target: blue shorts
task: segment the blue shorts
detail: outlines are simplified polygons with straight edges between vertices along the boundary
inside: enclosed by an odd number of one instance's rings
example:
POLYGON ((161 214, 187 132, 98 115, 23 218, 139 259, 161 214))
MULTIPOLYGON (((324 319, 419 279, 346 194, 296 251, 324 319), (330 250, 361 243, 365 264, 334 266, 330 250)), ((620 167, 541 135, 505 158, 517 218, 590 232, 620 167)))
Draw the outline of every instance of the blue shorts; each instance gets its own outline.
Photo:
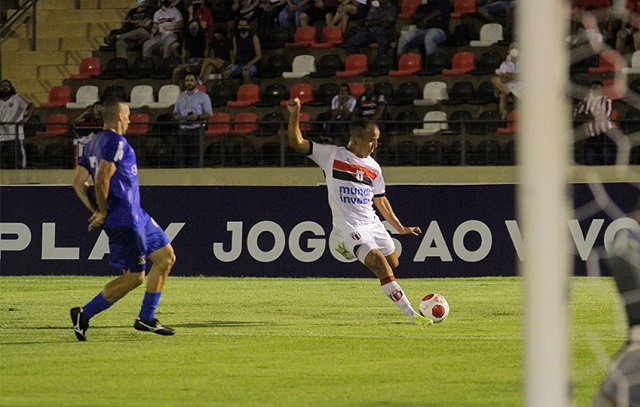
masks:
POLYGON ((109 238, 109 243, 110 253, 109 264, 114 267, 124 270, 129 270, 132 272, 146 271, 146 257, 150 254, 170 243, 168 238, 161 227, 150 216, 147 224, 142 228, 138 229, 124 228, 104 228, 109 238))
MULTIPOLYGON (((241 76, 242 74, 243 69, 245 65, 233 64, 231 65, 227 68, 231 70, 231 76, 234 77, 241 76)), ((251 65, 250 68, 250 75, 253 76, 257 73, 257 69, 256 65, 251 65)))

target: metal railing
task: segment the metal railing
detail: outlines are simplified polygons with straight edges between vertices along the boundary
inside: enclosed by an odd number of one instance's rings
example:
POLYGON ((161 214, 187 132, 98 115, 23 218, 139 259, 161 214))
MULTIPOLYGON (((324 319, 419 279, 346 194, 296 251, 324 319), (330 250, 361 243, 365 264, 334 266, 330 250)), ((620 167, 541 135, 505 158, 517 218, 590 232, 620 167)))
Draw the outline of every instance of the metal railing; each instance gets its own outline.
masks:
POLYGON ((9 33, 13 31, 14 25, 16 27, 31 10, 31 37, 30 51, 36 51, 36 41, 37 33, 36 28, 37 24, 37 6, 38 0, 28 0, 13 14, 12 14, 4 24, 0 26, 0 44, 8 37, 9 33))

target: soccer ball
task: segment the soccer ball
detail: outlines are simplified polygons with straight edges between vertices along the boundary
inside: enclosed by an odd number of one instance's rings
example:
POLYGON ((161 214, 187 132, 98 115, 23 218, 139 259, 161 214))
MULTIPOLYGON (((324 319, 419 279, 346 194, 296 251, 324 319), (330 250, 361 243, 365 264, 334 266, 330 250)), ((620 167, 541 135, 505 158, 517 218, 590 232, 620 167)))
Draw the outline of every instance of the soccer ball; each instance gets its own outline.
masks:
POLYGON ((420 314, 427 318, 431 319, 435 323, 441 322, 447 318, 449 313, 449 305, 446 299, 441 294, 429 294, 423 298, 419 306, 420 314))

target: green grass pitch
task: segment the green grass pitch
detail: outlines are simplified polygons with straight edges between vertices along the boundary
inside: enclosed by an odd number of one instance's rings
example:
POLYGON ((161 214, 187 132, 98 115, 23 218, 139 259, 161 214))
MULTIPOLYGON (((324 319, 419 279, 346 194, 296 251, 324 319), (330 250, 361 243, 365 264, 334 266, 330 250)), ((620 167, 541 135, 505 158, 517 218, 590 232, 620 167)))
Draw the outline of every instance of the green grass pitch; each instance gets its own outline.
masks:
MULTIPOLYGON (((173 338, 135 331, 132 327, 144 291, 141 287, 107 311, 93 318, 86 343, 76 341, 68 314, 70 307, 84 305, 110 279, 95 277, 0 277, 0 406, 401 406, 522 406, 522 281, 518 278, 431 279, 402 279, 398 280, 416 308, 422 296, 434 291, 446 296, 452 311, 445 322, 424 328, 415 326, 383 295, 375 279, 169 278, 157 316, 162 322, 178 330, 173 338)), ((606 365, 626 338, 625 319, 612 279, 572 278, 571 285, 573 394, 577 406, 588 406, 606 370, 606 365)))

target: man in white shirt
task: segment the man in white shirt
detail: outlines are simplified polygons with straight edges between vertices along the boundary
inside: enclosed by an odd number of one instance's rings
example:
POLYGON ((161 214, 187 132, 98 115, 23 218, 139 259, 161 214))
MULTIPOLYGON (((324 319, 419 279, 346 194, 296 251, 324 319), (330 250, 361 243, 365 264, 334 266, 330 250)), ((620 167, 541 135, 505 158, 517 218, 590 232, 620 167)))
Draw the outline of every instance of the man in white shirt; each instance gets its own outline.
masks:
POLYGON ((143 43, 143 57, 153 57, 158 48, 162 47, 162 55, 164 59, 174 56, 180 56, 178 51, 179 43, 177 34, 183 27, 184 23, 182 15, 178 9, 172 6, 172 0, 162 0, 162 8, 157 11, 154 15, 153 24, 150 34, 151 38, 143 43))
POLYGON ((18 164, 22 169, 26 168, 26 155, 24 145, 24 139, 25 137, 23 124, 28 120, 32 113, 34 106, 32 102, 26 98, 18 94, 9 79, 0 81, 0 124, 0 149, 11 149, 15 152, 16 147, 19 153, 20 160, 18 164))
POLYGON ((512 42, 509 47, 509 54, 496 71, 496 76, 492 78, 492 83, 499 98, 499 110, 503 120, 506 120, 508 115, 507 104, 509 97, 513 102, 515 98, 520 96, 520 85, 518 75, 518 68, 519 52, 517 42, 512 42))
POLYGON ((411 226, 404 226, 396 216, 385 194, 385 185, 380 166, 371 156, 378 144, 380 133, 378 126, 367 119, 360 118, 353 121, 349 131, 350 138, 346 148, 333 145, 320 144, 304 139, 299 126, 300 100, 297 98, 288 102, 289 117, 288 134, 289 145, 296 151, 306 155, 321 167, 326 177, 329 202, 333 219, 333 230, 337 236, 339 244, 337 250, 348 259, 356 258, 371 270, 379 278, 382 290, 412 322, 421 325, 434 323, 413 309, 408 299, 396 281, 392 269, 399 265, 398 256, 392 239, 374 210, 374 205, 385 219, 401 234, 419 235, 421 231, 419 227, 411 226))

